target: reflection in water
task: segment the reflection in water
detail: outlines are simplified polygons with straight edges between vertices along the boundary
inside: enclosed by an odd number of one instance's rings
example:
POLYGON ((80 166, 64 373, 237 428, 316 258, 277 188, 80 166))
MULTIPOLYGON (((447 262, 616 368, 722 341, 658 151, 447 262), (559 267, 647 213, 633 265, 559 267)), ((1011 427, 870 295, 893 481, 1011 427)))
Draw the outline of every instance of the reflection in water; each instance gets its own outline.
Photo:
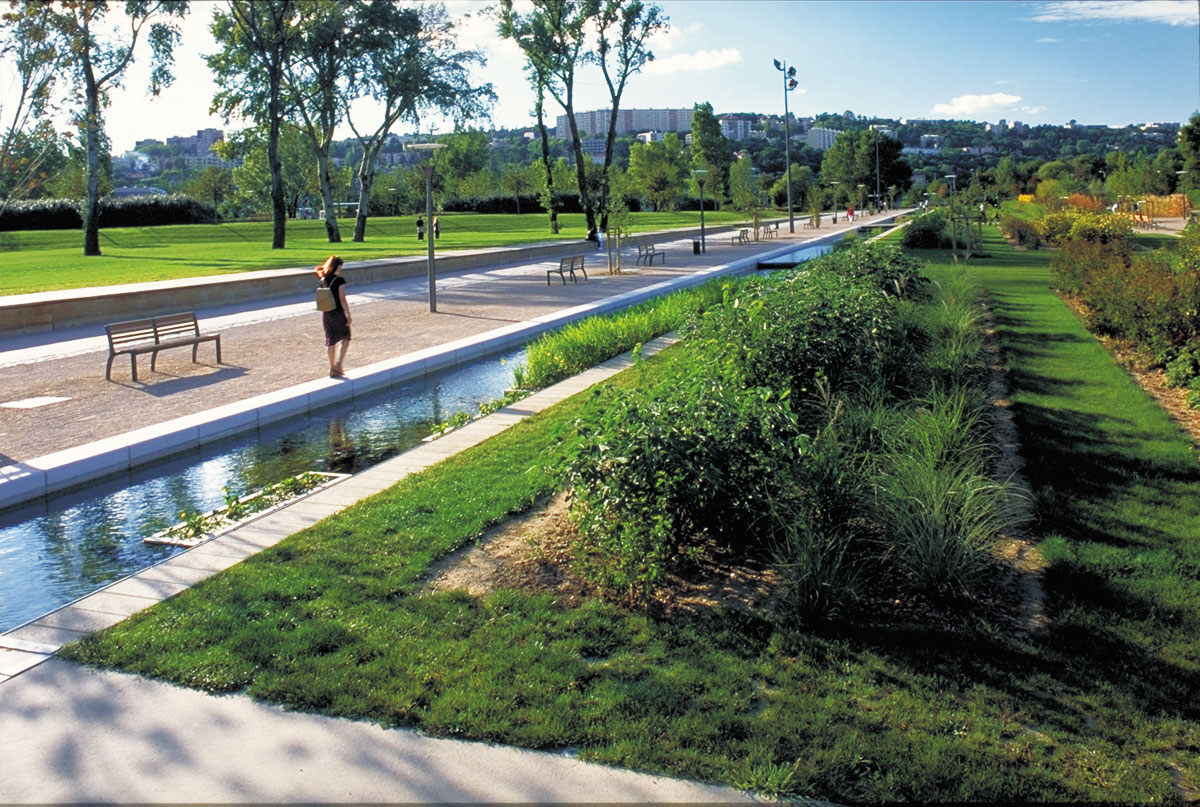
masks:
POLYGON ((8 630, 182 550, 177 548, 147 545, 140 540, 176 522, 181 510, 208 511, 223 504, 222 486, 240 495, 305 470, 356 473, 413 447, 437 424, 458 411, 478 412, 478 404, 501 396, 513 379, 507 362, 524 357, 517 352, 394 387, 209 446, 186 455, 44 501, 0 513, 0 631, 8 630))

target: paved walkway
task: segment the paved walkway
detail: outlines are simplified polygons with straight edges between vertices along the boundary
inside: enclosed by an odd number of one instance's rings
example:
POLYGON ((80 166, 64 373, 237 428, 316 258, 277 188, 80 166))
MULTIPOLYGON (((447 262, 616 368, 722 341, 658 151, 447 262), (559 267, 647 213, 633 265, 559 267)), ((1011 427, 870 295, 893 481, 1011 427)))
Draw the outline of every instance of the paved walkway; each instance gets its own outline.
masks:
MULTIPOLYGON (((327 365, 319 316, 307 296, 239 307, 197 311, 203 330, 222 333, 222 365, 216 364, 212 344, 200 345, 198 365, 191 363, 188 349, 163 351, 152 374, 146 357, 139 358, 139 382, 131 382, 128 356, 116 358, 112 382, 104 379, 107 348, 102 329, 91 328, 0 338, 0 465, 28 460, 142 427, 206 410, 325 376, 327 365)), ((598 256, 589 259, 589 281, 562 285, 556 275, 548 286, 545 273, 557 260, 460 273, 438 279, 438 313, 428 311, 426 279, 414 278, 349 289, 354 335, 345 365, 351 369, 646 286, 780 246, 789 241, 805 241, 851 228, 841 218, 838 225, 788 234, 784 225, 780 238, 733 246, 728 236, 709 238, 707 254, 693 256, 690 239, 659 242, 668 259, 651 267, 636 266, 629 259, 622 274, 607 275, 598 256)))

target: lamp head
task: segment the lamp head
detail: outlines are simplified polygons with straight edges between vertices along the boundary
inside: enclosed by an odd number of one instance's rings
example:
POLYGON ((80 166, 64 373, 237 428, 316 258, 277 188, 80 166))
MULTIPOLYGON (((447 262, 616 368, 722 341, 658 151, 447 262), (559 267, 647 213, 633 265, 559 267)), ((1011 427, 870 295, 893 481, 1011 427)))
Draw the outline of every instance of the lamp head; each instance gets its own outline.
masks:
POLYGON ((787 89, 790 91, 796 89, 798 85, 798 81, 794 78, 789 80, 787 89))
POLYGON ((793 66, 788 69, 787 74, 790 77, 794 77, 796 74, 796 70, 795 66, 793 66))
POLYGON ((783 68, 779 60, 777 59, 773 59, 774 65, 777 70, 783 70, 783 68))

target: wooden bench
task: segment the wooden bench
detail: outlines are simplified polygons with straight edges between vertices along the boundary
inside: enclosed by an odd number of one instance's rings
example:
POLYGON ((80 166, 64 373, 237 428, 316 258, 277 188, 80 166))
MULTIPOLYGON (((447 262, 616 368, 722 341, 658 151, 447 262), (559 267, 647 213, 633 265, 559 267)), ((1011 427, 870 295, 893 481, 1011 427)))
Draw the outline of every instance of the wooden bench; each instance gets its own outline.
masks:
POLYGON ((636 263, 641 264, 644 260, 647 265, 651 265, 655 257, 661 258, 664 265, 666 252, 657 251, 655 245, 651 243, 639 243, 637 246, 638 251, 636 263))
POLYGON ((811 220, 803 223, 803 229, 811 229, 813 228, 813 224, 811 220))
POLYGON ((561 258, 557 269, 553 269, 547 270, 547 285, 550 285, 550 275, 557 272, 562 280, 563 285, 565 285, 567 273, 573 282, 577 282, 575 271, 577 268, 583 275, 586 281, 588 278, 584 265, 584 255, 578 255, 561 258))
POLYGON ((762 238, 778 237, 779 233, 779 223, 777 222, 771 225, 763 225, 760 229, 760 233, 762 238))
POLYGON ((111 370, 113 362, 118 355, 126 354, 130 355, 132 381, 137 382, 137 371, 136 358, 138 354, 150 353, 152 358, 151 368, 154 372, 158 352, 165 349, 190 345, 192 349, 192 361, 197 362, 197 350, 200 343, 211 341, 215 343, 217 364, 221 364, 220 334, 200 334, 194 311, 157 317, 114 323, 105 326, 109 347, 109 355, 106 368, 106 380, 111 380, 111 370))
POLYGON ((747 244, 751 242, 749 228, 745 228, 740 230, 739 230, 737 234, 731 237, 731 245, 742 244, 747 244))

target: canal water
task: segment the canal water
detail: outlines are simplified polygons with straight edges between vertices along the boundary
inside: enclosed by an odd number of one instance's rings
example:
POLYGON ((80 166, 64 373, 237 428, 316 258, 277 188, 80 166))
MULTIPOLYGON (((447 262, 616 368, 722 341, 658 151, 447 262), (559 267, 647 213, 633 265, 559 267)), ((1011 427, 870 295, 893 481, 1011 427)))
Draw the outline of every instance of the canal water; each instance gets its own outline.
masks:
POLYGON ((500 397, 512 383, 512 364, 525 361, 522 350, 421 378, 237 436, 84 488, 0 513, 0 632, 7 631, 183 550, 179 548, 147 545, 142 539, 178 521, 182 510, 206 512, 224 504, 224 488, 243 494, 306 470, 355 473, 414 447, 438 424, 460 411, 477 412, 479 404, 500 397))

